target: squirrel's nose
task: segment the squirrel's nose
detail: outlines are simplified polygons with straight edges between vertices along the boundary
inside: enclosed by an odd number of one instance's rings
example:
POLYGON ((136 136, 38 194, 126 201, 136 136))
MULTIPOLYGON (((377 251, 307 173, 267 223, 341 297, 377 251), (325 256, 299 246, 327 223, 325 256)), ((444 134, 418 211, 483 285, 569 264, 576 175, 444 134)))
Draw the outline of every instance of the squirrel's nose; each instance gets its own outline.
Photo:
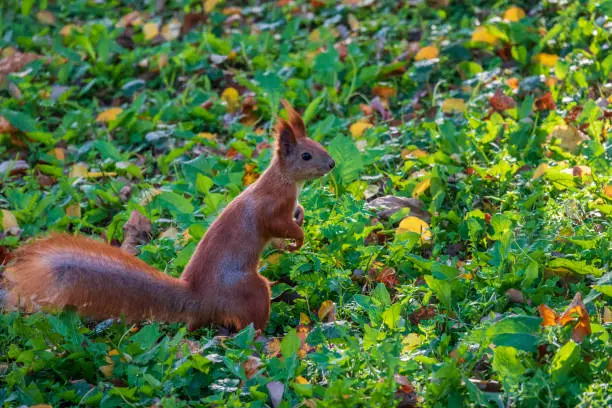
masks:
POLYGON ((332 159, 330 159, 329 166, 330 169, 333 169, 335 166, 335 161, 332 159))

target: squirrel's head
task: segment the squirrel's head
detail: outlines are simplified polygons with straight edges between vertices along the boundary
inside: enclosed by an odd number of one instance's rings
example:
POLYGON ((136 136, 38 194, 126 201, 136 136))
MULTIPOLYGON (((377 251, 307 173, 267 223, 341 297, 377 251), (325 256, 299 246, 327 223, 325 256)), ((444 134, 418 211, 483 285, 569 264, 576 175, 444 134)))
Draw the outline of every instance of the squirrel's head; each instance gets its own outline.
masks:
POLYGON ((307 137, 304 123, 301 117, 291 106, 285 99, 281 101, 287 113, 287 120, 279 119, 275 130, 277 143, 276 144, 276 154, 282 166, 284 173, 296 182, 314 179, 323 176, 334 168, 335 162, 322 145, 307 137))

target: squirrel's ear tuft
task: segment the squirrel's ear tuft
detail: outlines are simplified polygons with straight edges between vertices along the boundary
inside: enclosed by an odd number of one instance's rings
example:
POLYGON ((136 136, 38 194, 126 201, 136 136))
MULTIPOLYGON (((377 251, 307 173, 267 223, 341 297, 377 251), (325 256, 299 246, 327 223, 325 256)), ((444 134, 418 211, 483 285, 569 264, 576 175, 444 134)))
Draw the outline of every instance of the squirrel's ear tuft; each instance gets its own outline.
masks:
POLYGON ((297 139, 306 137, 306 132, 305 125, 299 113, 295 111, 295 110, 286 99, 282 99, 281 102, 287 114, 287 118, 290 125, 293 130, 294 135, 297 139))
POLYGON ((292 126, 288 122, 284 120, 279 118, 275 130, 277 140, 276 147, 277 154, 282 158, 289 156, 293 151, 297 142, 292 126))

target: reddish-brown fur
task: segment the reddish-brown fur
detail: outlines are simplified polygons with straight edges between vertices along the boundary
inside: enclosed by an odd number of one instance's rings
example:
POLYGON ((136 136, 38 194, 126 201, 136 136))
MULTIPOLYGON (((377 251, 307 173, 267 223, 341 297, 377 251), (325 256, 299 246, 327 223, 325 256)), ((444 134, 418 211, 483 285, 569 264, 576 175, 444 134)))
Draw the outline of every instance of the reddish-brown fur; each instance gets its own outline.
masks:
POLYGON ((60 308, 71 306, 83 314, 100 318, 125 316, 129 320, 184 321, 192 330, 210 322, 241 329, 252 321, 256 328, 263 329, 269 319, 270 296, 268 281, 257 273, 259 259, 265 245, 273 238, 294 239, 293 249, 299 249, 303 243, 303 208, 297 204, 298 183, 324 175, 333 167, 334 162, 321 145, 306 137, 304 125, 300 116, 283 100, 288 116, 288 121, 279 119, 276 129, 277 139, 276 154, 269 167, 258 180, 232 201, 211 226, 200 243, 180 279, 170 277, 119 249, 88 238, 57 234, 29 243, 18 250, 15 261, 6 270, 10 292, 8 303, 60 308), (309 160, 303 159, 305 153, 311 154, 309 160))

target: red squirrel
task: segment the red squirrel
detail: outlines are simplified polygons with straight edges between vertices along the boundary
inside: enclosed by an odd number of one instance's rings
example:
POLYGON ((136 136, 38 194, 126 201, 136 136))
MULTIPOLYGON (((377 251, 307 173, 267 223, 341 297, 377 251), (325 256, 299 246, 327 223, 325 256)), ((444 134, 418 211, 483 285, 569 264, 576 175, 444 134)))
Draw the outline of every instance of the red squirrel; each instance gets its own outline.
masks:
POLYGON ((258 273, 258 263, 265 245, 273 238, 293 239, 288 249, 297 251, 303 244, 304 235, 301 227, 304 217, 303 207, 297 203, 299 184, 323 176, 334 167, 335 162, 321 145, 308 137, 301 117, 287 102, 283 102, 289 120, 278 119, 275 129, 276 143, 274 156, 269 166, 256 182, 247 188, 226 207, 206 232, 180 278, 168 276, 119 248, 85 237, 56 234, 29 243, 17 250, 15 260, 6 270, 9 288, 9 303, 35 304, 39 306, 56 308, 73 307, 81 314, 97 318, 124 317, 130 321, 149 319, 168 322, 185 322, 191 331, 208 324, 216 324, 240 330, 252 322, 257 329, 264 329, 269 319, 270 293, 268 281, 258 273))

